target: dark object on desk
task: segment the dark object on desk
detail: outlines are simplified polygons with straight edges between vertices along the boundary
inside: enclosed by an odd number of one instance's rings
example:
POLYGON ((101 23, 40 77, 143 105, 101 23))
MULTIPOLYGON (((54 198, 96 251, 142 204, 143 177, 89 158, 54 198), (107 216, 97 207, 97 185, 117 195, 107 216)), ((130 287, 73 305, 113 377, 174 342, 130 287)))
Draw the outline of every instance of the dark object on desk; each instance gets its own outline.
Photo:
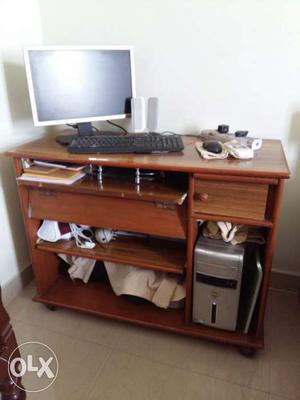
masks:
POLYGON ((229 125, 227 125, 221 124, 223 125, 219 125, 217 131, 220 133, 225 134, 229 133, 229 125))
POLYGON ((209 152, 217 154, 221 153, 223 149, 221 144, 217 141, 207 141, 203 143, 203 148, 209 152))
MULTIPOLYGON (((1 297, 1 287, 0 290, 0 358, 0 396, 2 400, 26 400, 26 392, 22 390, 21 377, 15 378, 15 382, 13 382, 8 373, 8 363, 4 360, 8 360, 12 352, 17 348, 17 344, 16 340, 15 335, 10 324, 9 316, 8 315, 2 304, 1 297)), ((20 355, 18 351, 15 352, 15 357, 19 357, 20 355)))
POLYGON ((74 138, 68 148, 70 153, 79 154, 114 154, 137 153, 152 153, 175 152, 181 151, 184 147, 182 139, 179 135, 169 135, 165 136, 148 134, 150 135, 137 135, 117 137, 115 136, 94 136, 78 137, 74 138))
MULTIPOLYGON (((227 134, 233 136, 233 134, 231 133, 229 133, 229 125, 226 125, 222 124, 224 125, 219 125, 217 129, 217 132, 223 134, 227 134)), ((236 137, 246 137, 248 135, 248 131, 246 130, 239 130, 234 133, 235 138, 236 137)), ((230 140, 229 138, 228 140, 230 140)))
POLYGON ((77 138, 77 135, 60 135, 55 138, 56 142, 62 145, 69 145, 76 136, 77 138))
POLYGON ((236 131, 234 135, 236 136, 234 137, 246 137, 248 135, 248 131, 244 130, 245 131, 241 130, 238 130, 240 131, 236 131))

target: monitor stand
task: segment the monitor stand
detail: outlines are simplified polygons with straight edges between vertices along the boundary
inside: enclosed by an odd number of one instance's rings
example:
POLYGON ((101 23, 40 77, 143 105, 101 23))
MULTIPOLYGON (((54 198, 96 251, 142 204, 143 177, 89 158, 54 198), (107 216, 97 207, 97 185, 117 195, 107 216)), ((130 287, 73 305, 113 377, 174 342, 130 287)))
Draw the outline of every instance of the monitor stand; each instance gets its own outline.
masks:
POLYGON ((76 124, 77 126, 78 132, 80 136, 86 136, 93 135, 93 128, 91 122, 86 122, 82 123, 78 123, 76 124))
POLYGON ((62 135, 56 136, 56 142, 57 142, 62 145, 69 145, 73 139, 79 136, 88 136, 100 134, 103 135, 117 135, 121 134, 118 132, 104 131, 98 132, 94 132, 93 129, 92 125, 89 121, 84 123, 77 123, 76 125, 78 132, 78 134, 72 135, 62 135))
POLYGON ((74 127, 76 126, 78 134, 72 135, 62 135, 56 136, 56 140, 59 144, 64 145, 69 145, 73 139, 79 135, 80 136, 87 136, 95 134, 93 132, 92 125, 90 122, 86 122, 84 123, 77 123, 74 127))

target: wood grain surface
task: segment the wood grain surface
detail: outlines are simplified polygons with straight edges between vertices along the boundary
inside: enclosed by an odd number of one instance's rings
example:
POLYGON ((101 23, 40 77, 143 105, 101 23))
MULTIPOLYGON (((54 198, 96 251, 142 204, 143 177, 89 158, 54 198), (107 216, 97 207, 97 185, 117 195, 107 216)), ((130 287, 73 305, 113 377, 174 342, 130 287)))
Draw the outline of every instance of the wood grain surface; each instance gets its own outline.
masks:
POLYGON ((185 241, 174 241, 161 239, 130 237, 121 236, 107 244, 97 244, 94 249, 84 249, 77 247, 74 241, 70 240, 63 240, 53 243, 42 241, 37 245, 38 249, 55 253, 60 253, 95 259, 120 263, 131 265, 144 268, 183 275, 185 273, 186 253, 185 241))
MULTIPOLYGON (((212 173, 246 176, 289 178, 289 170, 280 140, 264 140, 262 149, 256 152, 254 160, 239 160, 231 158, 223 160, 203 160, 200 156, 195 147, 196 137, 188 136, 183 137, 185 147, 183 152, 171 153, 161 155, 155 154, 143 154, 85 155, 76 155, 68 153, 67 148, 55 142, 54 135, 48 135, 47 137, 25 144, 7 152, 9 156, 46 160, 85 164, 106 165, 130 168, 137 167, 148 169, 182 171, 186 172, 205 173, 212 173)), ((65 134, 65 131, 58 134, 65 134)))
POLYGON ((229 216, 236 217, 240 217, 259 220, 264 220, 265 218, 267 199, 269 186, 265 184, 245 183, 222 181, 207 180, 195 179, 194 208, 195 213, 210 214, 223 217, 229 216))

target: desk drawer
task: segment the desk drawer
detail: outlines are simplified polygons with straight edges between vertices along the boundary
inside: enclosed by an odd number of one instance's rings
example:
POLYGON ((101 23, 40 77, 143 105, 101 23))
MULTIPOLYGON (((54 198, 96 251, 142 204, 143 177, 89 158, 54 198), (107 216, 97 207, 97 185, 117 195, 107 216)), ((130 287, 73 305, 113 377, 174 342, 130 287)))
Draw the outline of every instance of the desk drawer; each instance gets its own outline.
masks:
POLYGON ((33 188, 29 192, 30 213, 32 218, 54 220, 62 222, 69 222, 94 226, 99 227, 107 227, 115 229, 146 233, 154 235, 165 236, 184 239, 186 236, 186 208, 185 203, 181 206, 166 206, 152 202, 88 195, 80 193, 72 193, 33 188))
POLYGON ((269 186, 266 184, 246 183, 225 181, 205 180, 195 178, 194 203, 194 213, 205 213, 215 215, 236 217, 240 217, 259 220, 264 220, 265 216, 269 186))

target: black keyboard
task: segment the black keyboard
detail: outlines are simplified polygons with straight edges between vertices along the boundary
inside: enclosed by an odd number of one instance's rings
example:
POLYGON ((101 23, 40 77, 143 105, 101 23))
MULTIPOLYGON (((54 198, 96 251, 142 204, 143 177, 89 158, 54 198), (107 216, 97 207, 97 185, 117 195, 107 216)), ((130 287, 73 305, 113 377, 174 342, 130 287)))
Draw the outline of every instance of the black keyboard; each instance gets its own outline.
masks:
POLYGON ((91 154, 142 153, 154 153, 175 152, 182 151, 184 147, 182 139, 179 135, 171 135, 147 134, 149 135, 115 136, 103 136, 99 135, 91 136, 79 136, 73 139, 71 143, 68 147, 68 152, 76 154, 91 154))

